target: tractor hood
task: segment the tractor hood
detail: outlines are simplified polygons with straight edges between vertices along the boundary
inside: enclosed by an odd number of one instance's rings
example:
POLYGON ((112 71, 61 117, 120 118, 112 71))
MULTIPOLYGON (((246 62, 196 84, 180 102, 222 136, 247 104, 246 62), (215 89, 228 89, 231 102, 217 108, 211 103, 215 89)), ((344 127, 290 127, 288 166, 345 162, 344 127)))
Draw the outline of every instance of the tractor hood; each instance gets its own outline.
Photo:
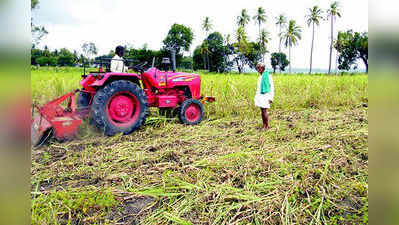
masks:
POLYGON ((183 82, 190 82, 201 77, 197 74, 193 74, 187 73, 178 72, 176 73, 169 73, 168 76, 168 82, 174 83, 183 82))

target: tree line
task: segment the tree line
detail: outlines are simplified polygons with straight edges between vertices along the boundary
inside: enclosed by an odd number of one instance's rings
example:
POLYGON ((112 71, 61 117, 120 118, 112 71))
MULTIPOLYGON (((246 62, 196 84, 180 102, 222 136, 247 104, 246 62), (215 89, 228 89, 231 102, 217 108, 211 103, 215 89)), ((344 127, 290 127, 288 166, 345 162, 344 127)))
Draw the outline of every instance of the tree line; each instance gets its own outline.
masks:
MULTIPOLYGON (((141 49, 126 46, 126 53, 125 57, 143 61, 151 62, 153 58, 170 57, 170 50, 175 50, 177 66, 181 68, 198 70, 202 69, 214 72, 229 72, 235 67, 241 74, 246 66, 255 69, 256 63, 265 62, 265 54, 269 53, 268 46, 272 36, 264 27, 269 20, 266 10, 260 6, 252 18, 244 8, 236 18, 237 27, 232 38, 230 34, 225 35, 213 30, 212 20, 207 16, 202 22, 202 28, 206 36, 200 45, 195 47, 194 51, 188 56, 183 56, 184 52, 189 52, 194 35, 190 27, 180 24, 173 24, 163 42, 161 50, 149 50, 145 44, 141 49), (252 20, 258 28, 258 36, 256 41, 251 41, 246 30, 252 20)), ((334 48, 337 52, 337 60, 340 70, 357 69, 357 60, 361 59, 368 72, 368 33, 353 32, 352 30, 338 32, 338 36, 334 39, 334 22, 342 16, 339 2, 334 1, 326 11, 316 5, 306 10, 305 19, 307 26, 312 28, 312 37, 310 51, 310 58, 309 73, 312 73, 313 65, 314 38, 317 27, 324 21, 330 21, 331 31, 330 37, 329 66, 328 74, 331 73, 332 52, 334 48)), ((31 65, 73 66, 84 60, 90 62, 106 57, 111 58, 114 54, 113 49, 107 55, 97 56, 97 49, 94 43, 83 43, 82 50, 83 54, 79 54, 77 50, 71 51, 65 48, 50 52, 46 46, 42 51, 34 47, 47 32, 44 27, 34 26, 32 20, 32 33, 35 37, 33 43, 31 65)), ((302 37, 302 27, 294 20, 287 18, 283 13, 274 18, 274 24, 278 29, 279 46, 278 51, 271 53, 270 61, 274 71, 286 71, 287 65, 291 74, 292 50, 300 41, 302 37), (282 52, 282 47, 288 48, 288 56, 282 52)), ((39 0, 32 0, 32 10, 36 8, 39 0)), ((159 59, 155 65, 159 65, 159 59)))
MULTIPOLYGON (((268 45, 271 39, 270 33, 263 26, 269 20, 265 8, 259 7, 252 18, 244 8, 236 19, 237 28, 235 32, 235 36, 232 41, 230 35, 223 36, 217 32, 207 35, 212 29, 212 21, 208 16, 203 20, 202 27, 206 34, 206 38, 201 45, 196 47, 193 58, 194 62, 194 68, 198 69, 201 68, 211 71, 224 71, 229 69, 234 65, 241 74, 244 66, 248 66, 252 68, 259 62, 264 62, 264 56, 268 52, 268 45), (257 41, 253 42, 249 40, 246 30, 247 26, 252 20, 258 27, 258 34, 257 41)), ((342 16, 340 5, 339 1, 335 1, 330 4, 329 9, 323 10, 317 5, 307 9, 305 19, 307 26, 312 28, 312 36, 310 52, 310 58, 309 73, 312 74, 313 64, 313 59, 314 39, 316 27, 320 26, 323 21, 330 21, 331 30, 330 37, 329 66, 328 73, 331 74, 332 52, 334 48, 337 52, 338 69, 344 70, 357 69, 357 60, 361 59, 365 66, 368 73, 368 33, 353 32, 352 30, 338 32, 337 37, 334 37, 334 24, 336 20, 342 16)), ((271 64, 274 70, 285 71, 286 67, 289 66, 289 73, 292 71, 291 64, 292 60, 291 55, 292 48, 298 44, 302 37, 302 27, 298 25, 296 21, 291 19, 289 20, 283 13, 273 19, 279 31, 277 35, 279 39, 279 45, 278 52, 271 53, 271 64), (288 60, 285 53, 282 52, 282 43, 285 48, 288 48, 288 60)))

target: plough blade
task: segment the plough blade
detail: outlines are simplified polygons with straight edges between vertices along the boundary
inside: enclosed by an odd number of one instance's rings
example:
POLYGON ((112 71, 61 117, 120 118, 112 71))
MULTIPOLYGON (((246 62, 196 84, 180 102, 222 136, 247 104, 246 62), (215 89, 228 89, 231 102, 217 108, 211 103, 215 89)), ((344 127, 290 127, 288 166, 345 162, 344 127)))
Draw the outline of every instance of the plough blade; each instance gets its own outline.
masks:
POLYGON ((80 90, 76 90, 49 102, 40 107, 37 107, 38 115, 32 118, 31 125, 31 143, 33 147, 38 147, 45 143, 53 134, 59 140, 68 140, 72 139, 77 134, 78 128, 82 122, 82 118, 87 117, 89 113, 89 109, 76 110, 75 93, 80 90), (65 109, 60 105, 68 99, 67 107, 65 109))
POLYGON ((31 145, 34 147, 39 147, 47 141, 52 135, 52 127, 50 123, 44 118, 40 115, 38 115, 33 118, 31 126, 31 145))

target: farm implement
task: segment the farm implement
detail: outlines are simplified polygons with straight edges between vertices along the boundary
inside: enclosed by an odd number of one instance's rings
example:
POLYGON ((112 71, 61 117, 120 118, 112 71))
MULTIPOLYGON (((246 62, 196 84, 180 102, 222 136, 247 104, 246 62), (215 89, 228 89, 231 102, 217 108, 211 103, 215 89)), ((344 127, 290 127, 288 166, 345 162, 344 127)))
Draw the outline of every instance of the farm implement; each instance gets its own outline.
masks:
POLYGON ((41 145, 54 135, 57 140, 69 140, 74 138, 83 119, 90 118, 93 123, 108 136, 112 136, 118 133, 129 134, 138 129, 143 125, 149 112, 148 107, 158 107, 160 112, 170 111, 175 113, 183 124, 192 125, 198 124, 203 120, 205 102, 215 102, 215 97, 201 95, 201 77, 196 74, 168 71, 169 58, 165 58, 161 61, 167 66, 164 72, 153 66, 145 70, 146 61, 132 68, 139 73, 120 73, 110 72, 108 67, 104 72, 101 65, 98 72, 83 73, 81 83, 82 87, 47 103, 42 106, 34 106, 32 113, 31 128, 31 144, 36 147, 41 145))

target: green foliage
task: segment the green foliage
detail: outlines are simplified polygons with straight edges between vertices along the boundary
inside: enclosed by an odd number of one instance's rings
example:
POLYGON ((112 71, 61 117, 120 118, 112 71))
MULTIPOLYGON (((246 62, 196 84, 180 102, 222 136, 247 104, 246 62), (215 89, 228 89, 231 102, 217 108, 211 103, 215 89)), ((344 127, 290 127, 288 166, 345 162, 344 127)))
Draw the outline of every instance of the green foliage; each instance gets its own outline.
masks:
POLYGON ((312 72, 313 51, 314 43, 315 25, 319 26, 320 24, 320 20, 324 19, 323 18, 322 15, 323 11, 316 5, 312 8, 308 8, 308 14, 305 16, 307 25, 310 26, 312 25, 312 37, 311 48, 310 63, 310 67, 309 74, 313 73, 312 72))
POLYGON ((188 56, 183 56, 179 63, 178 68, 179 69, 188 71, 186 70, 192 70, 193 68, 193 58, 188 56))
MULTIPOLYGON (((203 46, 205 46, 206 52, 209 56, 209 66, 210 66, 209 70, 215 72, 227 71, 227 60, 226 56, 227 56, 226 48, 224 45, 224 40, 223 36, 219 33, 217 32, 213 32, 215 33, 211 33, 203 43, 203 46)), ((201 51, 197 51, 195 57, 197 68, 202 68, 197 66, 203 62, 202 58, 205 56, 201 56, 201 51), (197 54, 200 53, 200 55, 197 54)))
POLYGON ((241 74, 244 67, 247 63, 247 58, 246 60, 245 54, 248 48, 246 47, 248 46, 247 39, 247 34, 243 26, 239 26, 236 32, 236 38, 237 42, 232 44, 231 46, 232 51, 234 55, 233 61, 235 62, 239 72, 241 74))
POLYGON ((289 65, 289 60, 288 62, 286 54, 282 53, 281 53, 276 52, 271 54, 271 63, 273 70, 274 74, 276 70, 276 69, 280 69, 281 71, 285 71, 285 67, 289 65))
POLYGON ((246 9, 242 9, 240 16, 237 16, 237 25, 240 27, 246 28, 245 27, 250 21, 250 16, 248 14, 246 9))
MULTIPOLYGON (((209 53, 208 44, 208 39, 206 39, 204 45, 202 45, 202 52, 205 52, 206 56, 206 68, 208 69, 208 73, 211 70, 210 67, 209 53)), ((202 29, 206 31, 206 36, 208 36, 208 32, 212 29, 212 25, 210 20, 209 17, 206 17, 202 25, 202 29)))
MULTIPOLYGON (((132 48, 126 50, 124 58, 129 59, 134 59, 140 62, 148 62, 148 65, 151 65, 154 58, 156 59, 155 64, 156 67, 160 68, 162 59, 164 57, 170 58, 171 54, 169 50, 164 49, 158 50, 152 50, 145 48, 138 49, 132 48)), ((189 65, 187 64, 187 60, 183 62, 183 55, 181 54, 176 54, 176 66, 182 68, 191 69, 191 64, 189 65)))
POLYGON ((67 49, 65 48, 61 48, 58 54, 58 63, 56 63, 60 66, 73 66, 77 63, 77 59, 76 59, 74 54, 67 49))
POLYGON ((193 59, 193 66, 195 70, 203 69, 206 68, 207 54, 209 59, 209 67, 210 65, 209 71, 216 72, 226 72, 230 70, 232 63, 229 59, 229 55, 233 54, 231 49, 232 47, 224 37, 218 32, 212 32, 203 42, 203 43, 194 50, 193 59))
POLYGON ((41 65, 39 66, 44 66, 48 64, 49 62, 49 58, 44 56, 43 56, 41 57, 40 57, 35 60, 37 64, 41 65))
POLYGON ((331 23, 331 31, 330 38, 331 36, 329 59, 329 65, 328 74, 330 74, 331 70, 332 53, 333 43, 333 39, 334 41, 333 35, 334 21, 335 21, 337 17, 341 17, 340 6, 338 1, 335 1, 330 4, 330 8, 327 11, 327 19, 329 19, 331 23))
POLYGON ((266 45, 266 44, 270 42, 268 41, 272 38, 270 38, 270 33, 264 29, 262 29, 260 33, 260 36, 258 40, 259 41, 260 49, 262 56, 264 56, 264 54, 268 52, 266 45))
POLYGON ((116 200, 110 191, 105 191, 90 190, 83 192, 61 191, 54 191, 46 195, 41 194, 32 200, 32 224, 61 224, 62 214, 68 218, 67 222, 70 224, 73 222, 72 219, 81 219, 93 214, 97 214, 99 217, 104 216, 106 212, 117 204, 116 200))
POLYGON ((39 0, 31 0, 31 10, 35 9, 37 6, 39 2, 39 0))
POLYGON ((41 64, 37 62, 37 59, 43 56, 43 51, 39 49, 32 48, 31 51, 31 65, 32 65, 41 64))
POLYGON ((290 63, 289 68, 289 72, 291 72, 291 47, 297 45, 299 40, 301 39, 301 35, 302 31, 301 27, 296 24, 296 21, 292 20, 290 20, 288 24, 288 26, 285 31, 281 34, 283 39, 285 40, 285 46, 288 47, 289 47, 289 59, 290 63))
POLYGON ((44 28, 46 27, 41 26, 37 26, 32 23, 31 25, 31 29, 33 44, 35 45, 39 44, 41 40, 44 36, 48 34, 48 31, 44 28))
POLYGON ((364 33, 354 32, 351 30, 344 32, 339 32, 337 40, 334 45, 334 48, 338 51, 339 55, 338 60, 339 64, 338 68, 342 70, 350 70, 352 66, 357 67, 356 60, 361 59, 364 63, 368 72, 368 33, 366 32, 364 33))
POLYGON ((58 65, 58 58, 56 57, 49 57, 48 62, 49 66, 53 66, 53 67, 58 65))
POLYGON ((287 19, 285 15, 284 14, 280 14, 280 15, 276 17, 276 25, 279 26, 284 27, 287 23, 287 19))
POLYGON ((246 42, 245 39, 241 39, 240 42, 232 44, 233 50, 233 60, 236 64, 240 74, 241 72, 242 74, 243 67, 247 65, 251 68, 255 69, 257 63, 261 62, 263 52, 261 47, 259 43, 251 42, 246 42))
POLYGON ((296 24, 296 21, 292 20, 290 20, 287 28, 285 32, 283 32, 282 36, 285 40, 285 46, 288 47, 292 47, 293 45, 297 45, 299 40, 301 39, 301 35, 302 31, 301 27, 296 24))
POLYGON ((94 55, 97 55, 98 51, 96 45, 92 42, 88 43, 84 43, 82 46, 82 49, 86 57, 89 58, 94 55))
POLYGON ((214 32, 207 37, 207 40, 209 52, 210 66, 209 70, 214 72, 218 72, 225 71, 226 69, 226 61, 225 56, 226 54, 224 44, 224 40, 221 34, 217 32, 214 32))
POLYGON ((205 65, 206 60, 206 56, 202 53, 201 48, 201 46, 197 46, 194 50, 193 55, 193 69, 196 70, 204 69, 206 64, 205 65))
POLYGON ((189 51, 189 49, 193 39, 193 33, 190 27, 187 27, 183 25, 179 24, 173 24, 171 28, 168 33, 167 37, 165 38, 163 42, 164 44, 164 48, 169 50, 174 48, 176 50, 176 54, 182 53, 182 51, 189 51))
POLYGON ((41 66, 57 66, 58 60, 58 58, 56 57, 50 57, 42 56, 36 59, 36 64, 37 64, 41 66))
POLYGON ((209 17, 206 17, 203 22, 202 27, 202 29, 206 31, 207 32, 208 32, 212 29, 212 25, 213 26, 209 17))
POLYGON ((308 8, 308 14, 305 15, 307 25, 309 26, 313 23, 317 25, 319 25, 321 20, 323 19, 322 14, 323 14, 323 10, 319 8, 320 7, 316 5, 311 8, 308 8))
POLYGON ((265 10, 261 7, 260 6, 257 10, 257 14, 253 17, 253 19, 259 26, 263 23, 266 22, 266 14, 265 10))
POLYGON ((125 58, 130 59, 134 59, 140 61, 138 62, 142 62, 146 61, 150 64, 151 64, 154 57, 158 59, 157 63, 158 62, 160 62, 162 57, 171 57, 167 55, 167 52, 161 51, 155 51, 144 48, 138 49, 132 48, 125 50, 125 58))
POLYGON ((246 51, 244 53, 246 63, 250 68, 255 69, 257 64, 260 62, 261 62, 262 56, 262 51, 261 46, 257 43, 253 42, 249 42, 247 45, 246 51))
MULTIPOLYGON (((48 31, 42 26, 37 26, 33 23, 33 19, 31 19, 31 25, 32 43, 33 46, 38 45, 43 37, 48 34, 48 31)), ((32 11, 37 8, 39 4, 39 0, 31 0, 31 11, 32 11)))
POLYGON ((341 17, 341 12, 340 5, 338 1, 335 1, 330 4, 330 8, 327 10, 327 14, 330 15, 331 18, 329 19, 335 19, 337 17, 341 17))
POLYGON ((44 50, 36 49, 31 49, 31 65, 50 66, 75 66, 78 61, 78 57, 76 52, 74 53, 70 52, 69 50, 64 48, 59 50, 55 50, 51 53, 46 46, 44 50))

